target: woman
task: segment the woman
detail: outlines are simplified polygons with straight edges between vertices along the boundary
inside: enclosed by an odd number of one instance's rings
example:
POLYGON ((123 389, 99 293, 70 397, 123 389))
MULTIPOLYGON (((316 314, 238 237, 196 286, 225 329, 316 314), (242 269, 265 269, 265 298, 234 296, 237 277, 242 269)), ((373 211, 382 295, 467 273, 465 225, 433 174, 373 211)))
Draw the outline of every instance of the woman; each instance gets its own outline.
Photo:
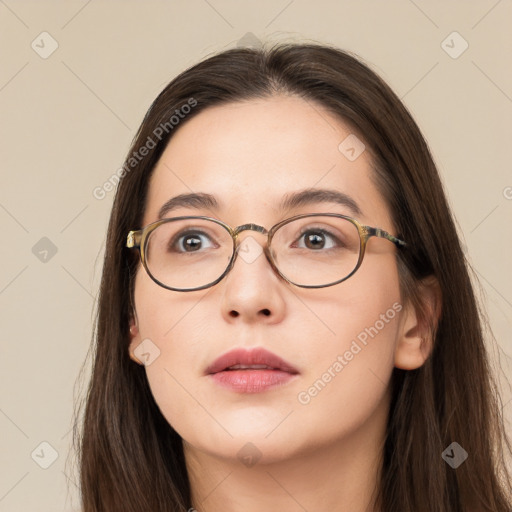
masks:
POLYGON ((337 49, 319 45, 279 45, 269 49, 234 49, 216 55, 183 72, 162 91, 147 112, 123 167, 109 225, 96 328, 95 358, 80 442, 83 511, 300 511, 402 512, 511 511, 510 480, 503 454, 510 449, 484 344, 482 324, 463 253, 435 165, 420 131, 403 105, 385 83, 357 59, 337 49))

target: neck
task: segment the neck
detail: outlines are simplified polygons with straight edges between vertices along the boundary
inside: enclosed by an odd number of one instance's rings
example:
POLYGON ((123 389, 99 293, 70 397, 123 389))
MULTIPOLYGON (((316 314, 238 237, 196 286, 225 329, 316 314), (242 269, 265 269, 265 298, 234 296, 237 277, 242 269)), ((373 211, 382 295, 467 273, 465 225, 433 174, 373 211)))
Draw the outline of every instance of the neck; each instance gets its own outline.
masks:
POLYGON ((316 510, 329 510, 335 512, 375 512, 374 493, 379 484, 388 408, 384 407, 351 434, 335 441, 330 440, 319 445, 310 445, 288 458, 270 463, 258 463, 248 468, 237 459, 222 458, 195 448, 184 441, 184 450, 192 493, 192 504, 198 512, 245 512, 276 511, 300 512, 316 510))

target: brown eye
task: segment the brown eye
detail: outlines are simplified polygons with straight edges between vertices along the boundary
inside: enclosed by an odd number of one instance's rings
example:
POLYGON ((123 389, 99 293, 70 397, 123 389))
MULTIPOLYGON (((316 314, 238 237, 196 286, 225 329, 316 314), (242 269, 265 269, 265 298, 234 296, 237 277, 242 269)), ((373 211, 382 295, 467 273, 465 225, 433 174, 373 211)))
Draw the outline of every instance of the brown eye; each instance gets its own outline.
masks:
POLYGON ((298 240, 304 240, 304 245, 298 248, 307 248, 312 250, 327 249, 331 249, 335 247, 344 247, 343 243, 333 234, 327 230, 318 228, 304 230, 299 236, 298 240))
POLYGON ((196 252, 204 247, 208 248, 207 241, 211 240, 210 239, 207 234, 199 231, 187 231, 175 236, 169 244, 169 250, 173 251, 182 252, 196 252))

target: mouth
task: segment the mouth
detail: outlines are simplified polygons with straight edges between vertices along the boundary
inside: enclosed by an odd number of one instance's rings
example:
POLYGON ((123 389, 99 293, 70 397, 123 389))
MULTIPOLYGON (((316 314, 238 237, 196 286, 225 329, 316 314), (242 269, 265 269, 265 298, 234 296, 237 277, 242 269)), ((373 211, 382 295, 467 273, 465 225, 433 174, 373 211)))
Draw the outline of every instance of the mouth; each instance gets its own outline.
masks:
POLYGON ((206 369, 205 374, 210 377, 218 384, 233 391, 241 393, 254 393, 261 392, 274 387, 283 385, 299 374, 298 370, 277 355, 262 348, 258 348, 250 350, 235 349, 223 355, 216 360, 206 369))
POLYGON ((300 373, 292 365, 273 353, 263 348, 257 348, 250 350, 237 348, 217 358, 206 370, 206 374, 214 374, 226 371, 246 371, 250 370, 273 371, 280 371, 295 374, 300 373))

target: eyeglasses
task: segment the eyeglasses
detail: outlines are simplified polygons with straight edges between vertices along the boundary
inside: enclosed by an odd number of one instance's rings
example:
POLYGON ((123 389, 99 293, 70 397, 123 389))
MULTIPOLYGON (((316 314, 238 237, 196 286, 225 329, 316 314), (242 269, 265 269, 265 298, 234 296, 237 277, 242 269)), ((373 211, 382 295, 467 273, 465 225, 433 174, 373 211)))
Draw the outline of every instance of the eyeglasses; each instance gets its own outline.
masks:
POLYGON ((185 292, 204 289, 214 285, 224 278, 234 265, 237 255, 251 264, 255 256, 250 256, 240 249, 239 233, 250 230, 267 235, 267 243, 263 250, 273 270, 286 281, 293 285, 304 288, 321 288, 335 285, 344 281, 354 274, 361 265, 369 238, 374 236, 388 240, 400 248, 406 246, 405 242, 379 228, 362 225, 355 219, 335 213, 315 213, 298 215, 280 222, 267 231, 264 227, 250 223, 233 228, 218 219, 202 216, 192 216, 168 218, 152 223, 140 230, 130 231, 127 237, 126 247, 139 250, 142 264, 150 277, 159 285, 170 290, 185 292))

